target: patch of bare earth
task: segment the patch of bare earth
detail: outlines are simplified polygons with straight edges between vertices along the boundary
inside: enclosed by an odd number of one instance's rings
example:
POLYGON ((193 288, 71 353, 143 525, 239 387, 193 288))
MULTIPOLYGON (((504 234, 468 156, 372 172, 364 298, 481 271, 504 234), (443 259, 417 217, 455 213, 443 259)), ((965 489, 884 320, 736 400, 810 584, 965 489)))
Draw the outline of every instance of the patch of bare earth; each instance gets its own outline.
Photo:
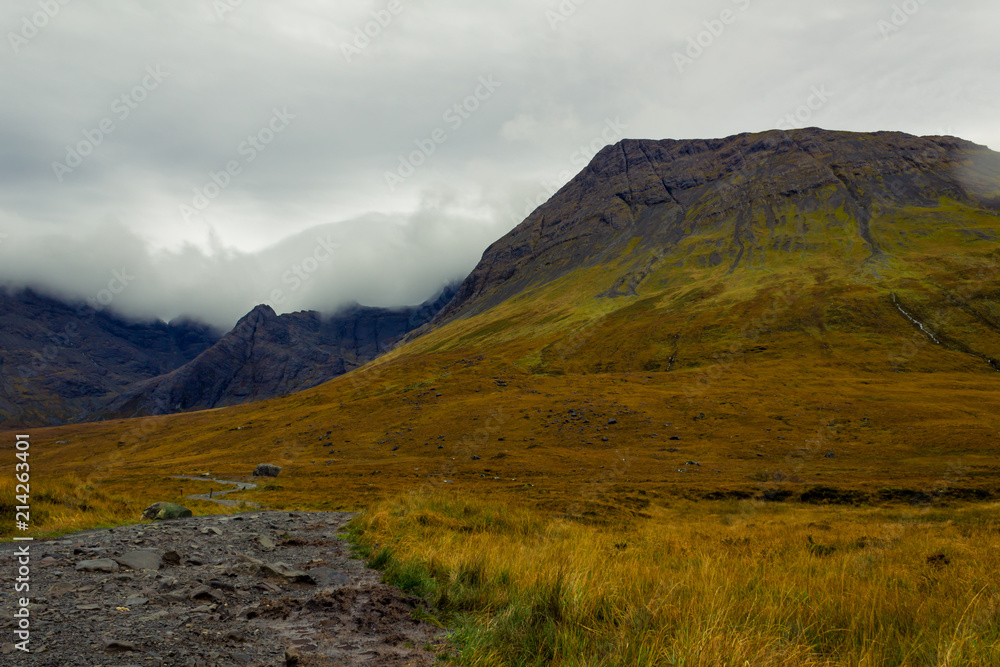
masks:
MULTIPOLYGON (((100 531, 32 543, 31 653, 25 654, 4 642, 0 661, 5 665, 110 667, 114 665, 210 666, 431 665, 435 655, 425 648, 443 641, 441 630, 413 618, 423 601, 380 583, 379 575, 354 558, 339 533, 351 516, 341 513, 257 512, 243 515, 200 517, 100 531)), ((0 603, 5 641, 13 637, 17 600, 5 595, 0 603)), ((12 545, 0 545, 0 567, 9 572, 16 562, 12 545)))

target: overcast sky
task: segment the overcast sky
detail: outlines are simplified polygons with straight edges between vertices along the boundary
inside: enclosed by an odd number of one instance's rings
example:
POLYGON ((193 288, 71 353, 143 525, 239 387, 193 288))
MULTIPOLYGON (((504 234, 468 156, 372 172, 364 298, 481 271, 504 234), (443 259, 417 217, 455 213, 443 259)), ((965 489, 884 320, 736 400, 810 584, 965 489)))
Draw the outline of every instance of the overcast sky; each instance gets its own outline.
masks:
POLYGON ((617 0, 508 0, 491 4, 440 0, 325 2, 317 0, 4 0, 0 11, 0 258, 0 283, 34 285, 62 295, 102 300, 127 314, 168 319, 187 314, 227 328, 256 304, 268 302, 280 312, 308 308, 329 311, 351 300, 378 306, 417 303, 472 269, 485 249, 582 168, 599 148, 622 138, 707 138, 791 126, 954 134, 1000 150, 999 4, 994 0, 711 0, 704 2, 617 0))

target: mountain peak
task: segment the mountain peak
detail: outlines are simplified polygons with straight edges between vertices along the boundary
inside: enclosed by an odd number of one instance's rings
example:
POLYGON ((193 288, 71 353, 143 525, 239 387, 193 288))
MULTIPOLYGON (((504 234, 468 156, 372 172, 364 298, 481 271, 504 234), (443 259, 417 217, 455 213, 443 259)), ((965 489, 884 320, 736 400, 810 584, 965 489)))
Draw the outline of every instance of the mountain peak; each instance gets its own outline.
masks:
POLYGON ((996 185, 1000 167, 1000 155, 974 143, 952 137, 919 137, 897 132, 858 133, 810 129, 737 134, 723 139, 665 140, 625 139, 598 152, 589 165, 510 233, 492 245, 438 320, 481 312, 525 290, 555 281, 571 272, 614 263, 617 277, 609 293, 632 294, 657 265, 667 261, 703 263, 707 268, 722 265, 733 272, 763 261, 766 254, 794 252, 804 248, 833 250, 831 234, 842 235, 864 251, 856 262, 887 255, 886 235, 894 233, 891 228, 872 230, 899 212, 915 207, 933 208, 945 200, 989 211, 1000 211, 1000 194, 996 185))
POLYGON ((242 320, 251 319, 270 319, 278 316, 271 306, 264 304, 260 304, 253 308, 242 320))

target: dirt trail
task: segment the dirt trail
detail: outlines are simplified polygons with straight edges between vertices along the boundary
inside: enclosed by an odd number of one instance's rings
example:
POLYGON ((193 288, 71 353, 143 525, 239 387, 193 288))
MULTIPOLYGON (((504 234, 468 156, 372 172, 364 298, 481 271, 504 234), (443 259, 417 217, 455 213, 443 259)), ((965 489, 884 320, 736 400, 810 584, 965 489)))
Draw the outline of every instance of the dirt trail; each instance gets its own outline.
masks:
POLYGON ((220 505, 232 507, 238 506, 242 502, 249 507, 259 508, 258 504, 250 502, 230 500, 222 498, 222 496, 237 491, 250 490, 257 488, 257 484, 246 482, 240 482, 232 480, 226 480, 203 477, 179 476, 172 476, 176 479, 189 480, 203 482, 212 482, 224 485, 231 485, 234 487, 226 490, 214 491, 203 494, 197 494, 185 496, 186 498, 196 500, 203 500, 220 504, 220 505))
MULTIPOLYGON (((84 533, 31 543, 30 655, 16 650, 12 643, 17 601, 13 595, 0 595, 0 665, 40 667, 105 667, 132 665, 172 667, 313 665, 376 666, 433 665, 434 654, 424 648, 442 642, 440 630, 415 620, 413 614, 424 602, 380 583, 380 575, 350 555, 350 546, 339 535, 352 515, 327 512, 254 512, 227 516, 205 516, 84 533)), ((0 549, 0 572, 11 573, 18 562, 15 550, 0 549)))

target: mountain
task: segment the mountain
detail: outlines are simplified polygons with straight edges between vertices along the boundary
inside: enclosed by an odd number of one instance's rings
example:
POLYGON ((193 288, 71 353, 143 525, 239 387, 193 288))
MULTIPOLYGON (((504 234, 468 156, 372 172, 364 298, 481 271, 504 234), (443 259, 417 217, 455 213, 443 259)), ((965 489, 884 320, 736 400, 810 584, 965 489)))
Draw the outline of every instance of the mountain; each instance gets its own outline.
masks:
MULTIPOLYGON (((865 360, 870 352, 885 358, 886 333, 900 334, 922 320, 936 333, 933 348, 952 366, 967 367, 968 355, 980 360, 974 366, 988 370, 1000 359, 1000 309, 997 305, 997 244, 1000 234, 1000 154, 954 137, 921 137, 889 132, 862 134, 811 129, 739 135, 720 140, 660 141, 626 140, 602 150, 584 170, 508 235, 494 243, 433 326, 482 315, 487 340, 499 325, 511 336, 515 328, 536 339, 540 331, 571 330, 587 323, 587 341, 558 356, 557 367, 577 360, 580 369, 671 369, 702 366, 748 342, 746 332, 760 322, 781 325, 768 338, 768 357, 784 346, 800 352, 803 343, 820 359, 865 360)), ((534 368, 548 368, 552 350, 542 347, 534 368)), ((901 365, 922 364, 921 354, 901 365)))
POLYGON ((102 416, 155 415, 232 405, 284 395, 316 386, 370 361, 389 349, 408 332, 430 321, 454 296, 455 286, 450 286, 419 307, 390 309, 354 306, 327 318, 314 311, 300 312, 278 316, 268 305, 259 306, 241 320, 232 331, 195 359, 169 373, 135 385, 111 403, 102 416))
MULTIPOLYGON (((161 500, 184 500, 179 487, 163 487, 167 476, 202 471, 239 478, 264 461, 283 467, 280 483, 242 496, 277 509, 351 509, 400 493, 486 498, 515 507, 523 503, 584 521, 634 520, 677 498, 794 498, 809 502, 996 497, 1000 494, 997 436, 1000 423, 1000 154, 959 138, 805 130, 743 134, 719 140, 626 140, 600 151, 590 165, 515 229, 492 245, 448 306, 399 346, 339 378, 283 398, 135 423, 127 420, 47 429, 34 435, 33 462, 53 478, 97 475, 102 493, 141 505, 161 500)), ((412 518, 430 529, 447 519, 428 511, 412 518)), ((726 512, 735 520, 754 507, 733 504, 726 512)))
MULTIPOLYGON (((825 605, 838 620, 854 608, 817 598, 809 583, 826 578, 838 589, 846 570, 863 580, 909 568, 914 610, 928 586, 983 595, 991 568, 978 566, 968 545, 995 527, 1000 476, 1000 154, 959 139, 805 130, 686 141, 624 141, 597 154, 590 166, 518 227, 492 245, 449 305, 401 344, 339 378, 285 397, 215 410, 42 429, 31 433, 31 463, 38 476, 32 518, 41 531, 127 521, 155 501, 183 502, 198 514, 221 511, 204 499, 229 480, 246 480, 260 462, 281 466, 280 478, 225 497, 282 512, 362 510, 372 556, 396 583, 427 591, 445 609, 469 600, 502 620, 499 642, 521 641, 526 625, 544 630, 520 657, 557 656, 568 643, 558 626, 591 616, 606 626, 585 624, 595 665, 628 641, 621 628, 634 623, 647 641, 617 664, 652 663, 672 650, 673 635, 706 626, 692 654, 718 644, 731 665, 734 646, 751 645, 749 664, 833 664, 841 653, 816 631, 816 608, 825 605), (649 593, 677 574, 731 592, 735 603, 711 623, 672 616, 656 627, 649 593), (770 579, 780 605, 797 586, 808 627, 798 651, 786 651, 785 608, 757 615, 784 635, 755 644, 761 624, 731 630, 760 606, 745 593, 770 579), (509 578, 514 553, 513 611, 481 604, 476 583, 509 578), (727 582, 714 561, 745 568, 750 581, 727 582), (583 603, 579 594, 602 566, 611 573, 583 603), (773 576, 757 567, 764 560, 777 564, 773 576), (984 573, 975 587, 966 584, 972 570, 984 573), (634 572, 651 572, 637 587, 634 572), (630 601, 615 591, 638 590, 630 601)), ((995 607, 990 600, 970 612, 968 604, 942 612, 962 627, 953 655, 995 640, 995 607)), ((875 609, 876 634, 899 624, 898 596, 889 593, 890 605, 875 609)), ((683 609, 691 594, 670 585, 668 608, 683 609)), ((273 315, 262 309, 243 325, 267 330, 273 315)), ((895 579, 867 587, 872 596, 901 588, 895 579)), ((943 642, 931 629, 925 654, 936 657, 943 642)), ((10 455, 0 462, 0 478, 14 473, 10 455)), ((13 433, 0 437, 13 450, 13 433)))
POLYGON ((133 383, 158 376, 190 361, 217 341, 220 335, 209 327, 191 322, 134 322, 83 304, 71 304, 28 290, 9 292, 0 288, 0 428, 26 424, 63 423, 82 419, 133 383))
POLYGON ((430 321, 454 295, 454 285, 419 306, 393 309, 350 306, 331 318, 310 311, 278 316, 267 306, 258 306, 224 336, 205 325, 188 321, 167 323, 134 321, 82 304, 66 303, 30 290, 0 291, 0 428, 60 424, 118 416, 157 415, 192 409, 214 407, 279 396, 319 384, 371 360, 392 347, 404 334, 430 321))

